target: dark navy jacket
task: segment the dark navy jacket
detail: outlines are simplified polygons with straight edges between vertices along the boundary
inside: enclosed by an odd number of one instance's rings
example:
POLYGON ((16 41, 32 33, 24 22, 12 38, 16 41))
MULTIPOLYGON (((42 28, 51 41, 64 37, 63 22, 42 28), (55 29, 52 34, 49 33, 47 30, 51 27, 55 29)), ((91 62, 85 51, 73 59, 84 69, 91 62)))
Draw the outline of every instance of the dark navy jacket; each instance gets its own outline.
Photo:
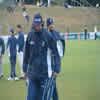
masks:
POLYGON ((63 36, 60 35, 60 33, 54 30, 51 30, 50 32, 52 36, 56 42, 56 46, 57 45, 57 41, 60 40, 62 42, 63 48, 63 55, 64 57, 65 49, 65 38, 64 40, 63 36))
POLYGON ((19 32, 18 41, 18 52, 23 52, 24 46, 24 33, 23 32, 19 32))
POLYGON ((0 54, 3 55, 5 51, 5 46, 4 41, 1 37, 0 40, 0 54))
MULTIPOLYGON (((53 56, 57 55, 57 52, 56 43, 53 39, 51 35, 43 28, 42 27, 41 32, 36 32, 35 30, 31 30, 31 32, 29 32, 26 42, 24 54, 23 70, 24 72, 28 72, 28 77, 31 79, 41 79, 48 78, 48 67, 47 56, 48 48, 50 48, 53 53, 54 54, 56 54, 53 56)), ((59 71, 57 70, 59 69, 55 70, 55 72, 59 71)))
POLYGON ((12 35, 8 38, 7 45, 8 52, 10 55, 8 56, 16 56, 17 52, 17 48, 18 42, 15 36, 13 35, 12 35))
MULTIPOLYGON (((54 31, 56 30, 51 30, 50 33, 55 41, 56 41, 56 45, 57 47, 57 42, 60 40, 62 44, 63 48, 62 47, 63 51, 62 49, 63 55, 64 57, 65 47, 65 39, 59 34, 61 33, 54 31)), ((52 66, 55 66, 53 67, 55 71, 56 69, 57 71, 57 68, 59 73, 61 69, 61 59, 60 55, 53 56, 53 53, 52 56, 52 66)), ((58 55, 59 53, 57 49, 58 55)))

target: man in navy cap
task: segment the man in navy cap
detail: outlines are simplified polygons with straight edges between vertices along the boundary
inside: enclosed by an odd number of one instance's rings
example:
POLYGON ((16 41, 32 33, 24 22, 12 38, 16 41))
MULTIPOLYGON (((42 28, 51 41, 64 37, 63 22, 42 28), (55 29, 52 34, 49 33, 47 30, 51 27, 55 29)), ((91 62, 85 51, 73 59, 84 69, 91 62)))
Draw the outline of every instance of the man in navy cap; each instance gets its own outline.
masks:
MULTIPOLYGON (((60 54, 56 56, 56 58, 53 56, 55 54, 52 53, 52 61, 53 59, 52 63, 53 61, 52 66, 55 66, 55 62, 56 63, 55 60, 56 59, 57 59, 58 63, 59 64, 56 64, 56 69, 58 66, 58 69, 61 65, 61 59, 64 55, 65 47, 65 41, 63 37, 58 33, 60 32, 55 31, 54 28, 54 23, 52 18, 47 18, 46 24, 47 22, 47 28, 50 33, 56 42, 57 52, 60 54)), ((56 84, 53 85, 55 85, 54 88, 53 94, 50 95, 53 96, 53 100, 59 100, 58 93, 56 86, 56 84)))
MULTIPOLYGON (((49 80, 52 76, 53 77, 55 78, 60 71, 61 70, 57 67, 54 71, 51 65, 51 51, 54 55, 58 55, 56 45, 56 43, 52 37, 42 26, 41 16, 39 15, 35 15, 33 21, 33 26, 31 30, 28 34, 26 42, 24 54, 23 69, 25 78, 29 80, 28 85, 27 100, 49 100, 48 96, 47 95, 52 92, 51 91, 49 87, 49 93, 48 90, 49 80)), ((56 62, 55 65, 57 62, 56 60, 56 62)))
POLYGON ((3 38, 0 37, 0 78, 4 77, 3 76, 2 67, 2 61, 5 50, 5 46, 3 38))
POLYGON ((8 54, 10 60, 11 68, 11 73, 9 78, 7 79, 10 80, 19 80, 17 76, 16 75, 15 69, 16 63, 17 47, 17 44, 18 42, 15 36, 14 30, 12 28, 10 31, 11 36, 8 38, 7 46, 8 54))
MULTIPOLYGON (((35 16, 39 17, 42 23, 43 24, 41 24, 43 28, 44 26, 44 21, 40 13, 37 13, 35 16)), ((33 22, 33 26, 31 27, 34 27, 34 16, 32 20, 33 22)))

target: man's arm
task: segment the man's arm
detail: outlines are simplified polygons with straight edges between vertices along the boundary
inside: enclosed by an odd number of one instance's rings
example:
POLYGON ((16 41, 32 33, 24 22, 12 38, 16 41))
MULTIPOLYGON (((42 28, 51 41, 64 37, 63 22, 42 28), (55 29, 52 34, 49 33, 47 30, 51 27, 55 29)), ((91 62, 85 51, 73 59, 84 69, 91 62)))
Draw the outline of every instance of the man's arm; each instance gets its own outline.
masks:
POLYGON ((63 49, 62 47, 63 51, 63 57, 65 53, 65 45, 66 45, 64 37, 63 38, 60 34, 61 39, 60 39, 62 43, 63 49))
POLYGON ((18 38, 18 42, 19 46, 18 48, 18 52, 21 52, 19 51, 23 48, 24 44, 24 35, 21 34, 18 38))
POLYGON ((1 55, 4 55, 5 49, 5 44, 3 38, 2 41, 2 46, 1 55))
POLYGON ((64 56, 65 50, 65 41, 63 40, 58 40, 57 43, 57 47, 59 55, 61 58, 64 56))
POLYGON ((55 32, 56 36, 56 37, 59 42, 60 40, 60 44, 59 46, 60 48, 58 48, 57 44, 58 45, 57 41, 56 42, 57 51, 56 52, 54 55, 54 59, 53 57, 54 63, 54 72, 55 70, 54 75, 55 77, 57 72, 59 74, 61 70, 61 57, 63 57, 65 52, 65 39, 61 36, 59 32, 55 32), (61 49, 59 50, 57 49, 61 49), (60 51, 60 52, 59 53, 59 51, 60 51), (56 73, 55 74, 55 72, 56 72, 56 73))
POLYGON ((65 50, 65 40, 60 34, 60 33, 55 31, 55 32, 57 39, 57 47, 59 55, 61 58, 64 56, 65 50))
POLYGON ((29 39, 29 34, 26 40, 24 52, 23 65, 23 69, 25 78, 27 78, 27 70, 29 62, 30 52, 29 39))
POLYGON ((50 34, 49 32, 48 36, 49 34, 49 38, 48 41, 49 47, 51 50, 53 55, 54 63, 53 68, 54 66, 53 71, 53 76, 56 77, 60 72, 60 68, 61 70, 60 66, 56 66, 59 64, 57 56, 58 58, 59 55, 57 49, 56 43, 56 39, 55 41, 54 39, 50 34))
POLYGON ((10 39, 8 37, 7 46, 7 51, 9 57, 10 55, 10 48, 9 47, 10 43, 10 39))

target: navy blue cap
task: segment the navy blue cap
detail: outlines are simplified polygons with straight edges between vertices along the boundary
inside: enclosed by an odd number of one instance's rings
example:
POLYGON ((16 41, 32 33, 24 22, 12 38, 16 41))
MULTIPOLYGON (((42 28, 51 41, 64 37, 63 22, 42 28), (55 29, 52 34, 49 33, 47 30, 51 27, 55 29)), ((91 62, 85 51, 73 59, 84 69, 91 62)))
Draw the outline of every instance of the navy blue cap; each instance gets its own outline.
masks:
POLYGON ((14 29, 10 29, 10 32, 13 33, 14 33, 14 29))
POLYGON ((54 23, 52 18, 47 18, 46 25, 47 23, 47 27, 52 24, 54 23))
POLYGON ((34 20, 33 21, 35 22, 33 22, 35 26, 41 26, 42 24, 42 15, 41 17, 40 13, 39 13, 34 16, 34 20))

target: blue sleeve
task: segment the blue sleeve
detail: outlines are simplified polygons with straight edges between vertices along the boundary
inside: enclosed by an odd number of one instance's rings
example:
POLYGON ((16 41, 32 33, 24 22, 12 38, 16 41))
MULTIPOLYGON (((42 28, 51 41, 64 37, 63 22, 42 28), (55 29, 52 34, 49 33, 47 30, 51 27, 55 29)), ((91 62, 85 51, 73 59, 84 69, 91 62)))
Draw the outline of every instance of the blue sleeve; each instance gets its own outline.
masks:
POLYGON ((65 39, 61 40, 63 45, 63 57, 65 53, 65 40, 63 40, 65 39))
POLYGON ((24 47, 24 36, 25 35, 21 34, 18 39, 18 41, 19 47, 18 52, 22 51, 24 47))
POLYGON ((5 51, 5 44, 3 38, 2 41, 2 47, 1 54, 3 55, 5 51))
POLYGON ((24 48, 24 35, 21 37, 23 37, 22 40, 22 45, 24 48))
POLYGON ((59 32, 57 32, 55 33, 59 36, 57 36, 60 41, 61 39, 61 41, 63 45, 63 56, 65 53, 65 40, 63 36, 61 36, 59 32))
POLYGON ((55 64, 53 65, 53 71, 57 73, 60 73, 61 67, 59 64, 60 59, 59 59, 60 58, 58 52, 57 52, 57 46, 56 46, 56 42, 53 37, 49 34, 49 39, 48 39, 49 40, 48 43, 49 43, 49 47, 51 50, 53 55, 54 62, 55 64), (58 57, 59 57, 59 58, 58 57))
POLYGON ((26 72, 27 72, 27 70, 29 62, 30 51, 29 40, 29 34, 26 40, 24 52, 23 65, 23 71, 26 72))
POLYGON ((17 52, 19 48, 18 47, 19 43, 17 37, 16 40, 16 44, 17 48, 16 46, 17 50, 17 52))
MULTIPOLYGON (((56 73, 60 73, 61 71, 61 57, 59 56, 58 49, 57 52, 55 56, 54 57, 54 70, 56 73)), ((63 46, 63 55, 64 57, 65 49, 65 40, 63 39, 61 39, 63 46)))
POLYGON ((10 38, 8 38, 7 45, 7 49, 9 55, 10 53, 10 47, 9 49, 10 45, 10 38))
POLYGON ((55 68, 53 68, 54 72, 58 73, 58 75, 61 71, 61 60, 60 56, 56 55, 53 57, 54 63, 53 67, 55 68))
POLYGON ((10 41, 9 37, 8 39, 7 44, 7 49, 8 49, 10 41))
MULTIPOLYGON (((54 55, 54 70, 55 72, 60 73, 61 70, 61 57, 60 57, 57 49, 57 53, 54 55)), ((57 38, 58 38, 58 40, 60 40, 62 42, 62 45, 63 45, 63 57, 65 52, 65 39, 59 34, 59 32, 58 32, 58 35, 57 38)), ((56 45, 58 45, 56 44, 56 45)), ((57 34, 57 33, 56 33, 57 34)), ((56 46, 57 47, 57 46, 56 46)))

